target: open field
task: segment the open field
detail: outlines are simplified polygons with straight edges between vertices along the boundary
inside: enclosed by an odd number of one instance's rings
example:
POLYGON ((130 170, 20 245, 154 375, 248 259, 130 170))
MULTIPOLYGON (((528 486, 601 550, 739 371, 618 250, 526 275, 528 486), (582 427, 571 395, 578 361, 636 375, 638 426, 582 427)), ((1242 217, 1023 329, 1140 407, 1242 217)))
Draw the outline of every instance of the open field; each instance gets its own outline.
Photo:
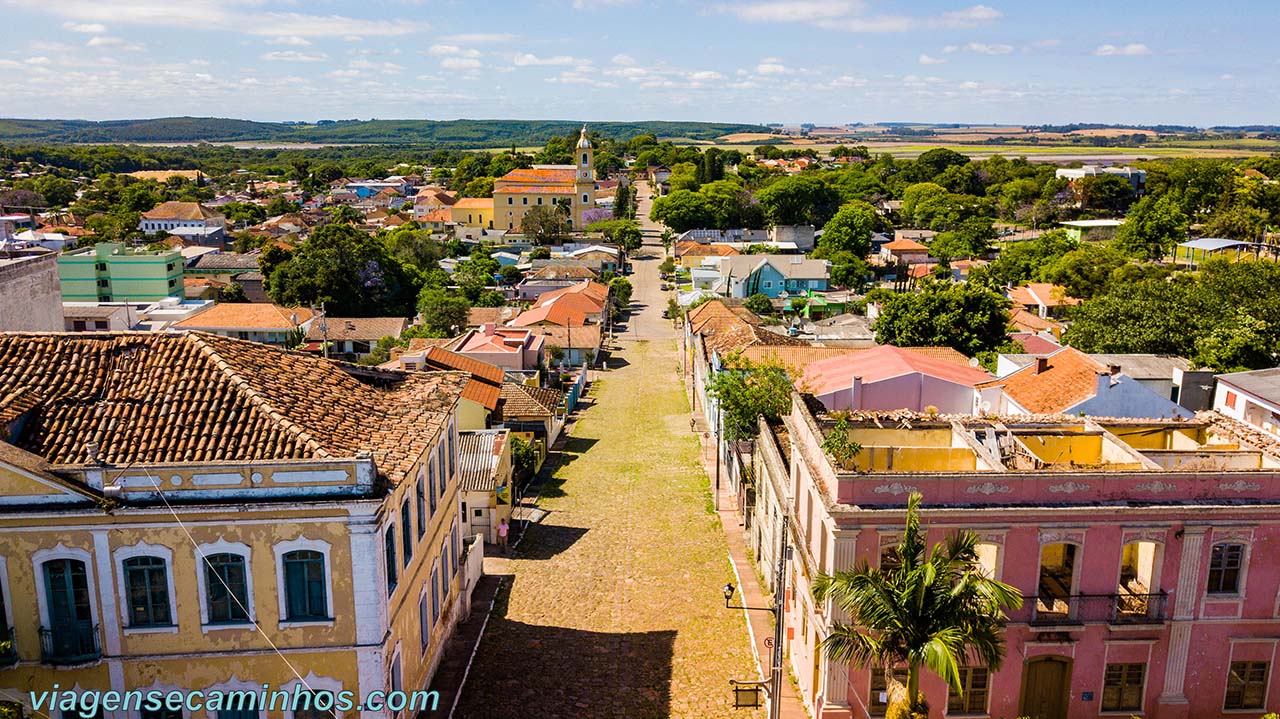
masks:
MULTIPOLYGON (((1015 144, 978 144, 941 140, 919 140, 911 142, 860 141, 850 139, 840 142, 824 139, 813 140, 772 135, 759 140, 730 143, 719 141, 716 146, 750 149, 767 143, 782 147, 811 148, 824 154, 838 145, 865 145, 873 154, 888 153, 901 158, 913 158, 931 149, 945 147, 977 159, 998 155, 1050 162, 1097 161, 1128 162, 1146 159, 1192 157, 1209 157, 1225 159, 1266 156, 1280 151, 1280 143, 1255 139, 1186 141, 1175 144, 1161 144, 1139 147, 1098 147, 1065 143, 1058 145, 1043 143, 1035 145, 1015 144)), ((682 141, 677 143, 705 146, 703 142, 682 141)))

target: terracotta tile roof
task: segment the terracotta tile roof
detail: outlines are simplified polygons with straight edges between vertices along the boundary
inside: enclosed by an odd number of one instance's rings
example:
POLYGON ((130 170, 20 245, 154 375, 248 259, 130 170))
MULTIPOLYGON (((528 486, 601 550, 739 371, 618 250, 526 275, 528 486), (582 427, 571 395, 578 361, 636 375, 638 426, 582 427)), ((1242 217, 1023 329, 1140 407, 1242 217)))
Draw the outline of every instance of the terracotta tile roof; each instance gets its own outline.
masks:
POLYGON ((1011 325, 1016 329, 1033 333, 1050 329, 1058 324, 1054 321, 1039 317, 1038 314, 1030 312, 1021 308, 1016 308, 1011 315, 1011 325))
POLYGON ((579 265, 550 265, 539 268, 528 276, 529 279, 594 279, 598 277, 595 271, 587 267, 579 265))
POLYGON ((495 184, 500 183, 504 184, 509 183, 521 185, 562 184, 574 184, 576 177, 574 168, 553 169, 547 168, 523 168, 510 171, 505 175, 496 179, 495 184))
POLYGON ((575 194, 575 187, 571 185, 533 185, 521 184, 519 185, 508 185, 496 186, 494 190, 495 195, 499 194, 575 194))
POLYGON ((440 208, 427 213, 420 218, 420 222, 435 223, 442 223, 451 221, 451 212, 449 208, 440 208))
POLYGON ((972 367, 972 360, 962 353, 952 348, 943 346, 933 347, 927 346, 925 347, 905 347, 901 348, 921 355, 929 358, 946 362, 961 367, 972 367))
POLYGON ((497 468, 505 445, 509 437, 509 430, 462 431, 458 433, 458 466, 459 486, 462 491, 491 492, 496 490, 500 479, 497 475, 497 468))
POLYGON ((196 271, 251 271, 258 270, 260 253, 212 252, 199 256, 190 269, 196 271))
POLYGON ((521 328, 508 328, 498 327, 493 329, 493 334, 487 334, 481 329, 472 330, 463 335, 446 348, 459 353, 480 352, 492 353, 496 352, 507 353, 518 353, 533 348, 531 341, 533 333, 529 329, 521 328))
POLYGON ((492 198, 460 198, 452 207, 456 209, 492 209, 493 205, 492 198))
POLYGON ((1009 339, 1018 343, 1023 347, 1025 352, 1029 354, 1038 354, 1042 355, 1051 353, 1058 350, 1062 346, 1050 340, 1033 333, 1017 333, 1009 335, 1009 339))
POLYGON ((288 329, 295 326, 292 317, 296 314, 297 324, 304 323, 313 316, 312 310, 302 307, 288 308, 265 303, 222 303, 173 325, 174 329, 208 329, 261 330, 288 329))
POLYGON ((675 254, 677 257, 690 256, 736 256, 741 254, 738 250, 730 246, 713 244, 703 244, 695 242, 687 241, 679 244, 685 246, 683 250, 677 248, 675 254))
POLYGON ((251 342, 202 333, 28 334, 0 334, 0 397, 22 390, 38 393, 41 401, 28 411, 20 433, 9 441, 55 465, 78 465, 88 461, 86 443, 96 443, 100 459, 109 464, 207 462, 352 457, 362 450, 371 451, 383 478, 394 483, 409 472, 421 453, 432 443, 458 399, 468 376, 462 373, 381 372, 377 385, 345 370, 350 366, 251 342))
POLYGON ((501 386, 499 413, 504 420, 520 417, 536 417, 549 418, 553 416, 561 404, 563 393, 557 390, 507 382, 501 386))
POLYGON ((767 362, 782 364, 795 376, 800 376, 811 363, 860 352, 865 350, 849 348, 809 346, 756 345, 742 349, 742 358, 756 364, 767 362))
POLYGON ((920 252, 921 251, 927 251, 928 248, 922 244, 909 239, 896 239, 883 245, 882 248, 895 252, 908 251, 920 252))
POLYGON ((585 324, 586 314, 579 310, 561 302, 551 302, 523 312, 511 321, 510 325, 516 327, 527 327, 542 322, 546 322, 565 327, 580 327, 585 324))
POLYGON ((430 203, 439 203, 445 205, 452 205, 456 203, 458 198, 445 191, 433 189, 419 191, 414 197, 415 204, 430 203))
POLYGON ((327 335, 328 341, 368 341, 375 342, 387 336, 398 338, 408 326, 409 322, 406 318, 388 317, 375 317, 349 318, 330 317, 312 322, 305 338, 310 341, 323 341, 327 335), (327 326, 327 330, 322 330, 322 322, 327 326))
POLYGON ((919 373, 959 385, 974 386, 990 379, 991 375, 981 369, 967 366, 963 367, 904 348, 886 345, 841 356, 815 362, 808 366, 801 381, 796 384, 803 386, 803 391, 817 395, 823 395, 850 387, 853 377, 860 376, 865 383, 872 383, 908 374, 919 373))
POLYGON ((1025 307, 1034 307, 1042 305, 1046 307, 1055 307, 1064 305, 1071 306, 1080 304, 1081 300, 1066 295, 1066 291, 1064 287, 1046 283, 1031 283, 1023 286, 1010 288, 1008 294, 1013 303, 1025 307))
POLYGON ((566 307, 587 315, 600 314, 604 310, 605 302, 587 293, 564 293, 549 297, 545 294, 539 297, 536 303, 536 307, 551 306, 566 307))
POLYGON ((470 378, 462 392, 462 398, 474 401, 492 411, 496 408, 502 383, 505 375, 504 371, 499 367, 437 347, 430 347, 423 357, 424 369, 444 371, 459 371, 468 373, 470 378))
POLYGON ((409 352, 417 352, 425 350, 431 347, 440 347, 447 348, 460 338, 410 338, 407 350, 409 352))
POLYGON ((606 300, 610 291, 606 285, 588 280, 584 280, 583 282, 539 295, 539 303, 542 304, 567 294, 582 293, 603 304, 606 300))
POLYGON ((492 323, 499 324, 507 322, 517 314, 516 308, 509 306, 503 307, 474 307, 469 310, 468 317, 468 327, 476 327, 485 323, 492 323))
POLYGON ((567 349, 598 349, 601 344, 601 325, 587 325, 570 327, 562 326, 536 326, 528 328, 536 335, 541 336, 547 345, 555 345, 567 349))
POLYGON ((225 219, 222 215, 196 202, 167 201, 142 214, 142 218, 157 220, 178 220, 189 221, 211 219, 225 219))
POLYGON ((1057 351, 1044 357, 1047 361, 1047 367, 1037 372, 1039 362, 1033 362, 1029 365, 1006 376, 977 385, 979 389, 1002 387, 1003 393, 1031 414, 1057 414, 1097 394, 1099 373, 1106 372, 1107 368, 1083 353, 1071 347, 1064 347, 1057 351))

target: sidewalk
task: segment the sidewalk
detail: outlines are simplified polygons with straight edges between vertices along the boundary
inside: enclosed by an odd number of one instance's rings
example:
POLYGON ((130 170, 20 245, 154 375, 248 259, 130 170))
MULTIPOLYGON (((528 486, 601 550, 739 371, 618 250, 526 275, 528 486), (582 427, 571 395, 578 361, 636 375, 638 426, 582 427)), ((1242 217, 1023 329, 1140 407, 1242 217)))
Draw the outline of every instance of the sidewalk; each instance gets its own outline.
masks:
POLYGON ((463 685, 475 650, 482 636, 497 594, 505 577, 484 573, 473 590, 470 617, 459 623, 444 650, 444 654, 432 680, 429 690, 439 692, 439 709, 434 712, 423 712, 420 716, 450 716, 463 685))
MULTIPOLYGON (((738 498, 727 490, 723 478, 718 498, 719 514, 730 552, 730 559, 739 578, 734 604, 749 607, 772 607, 772 595, 762 588, 756 570, 749 559, 744 532, 736 512, 738 498)), ((771 672, 772 650, 765 642, 772 643, 774 628, 772 614, 766 611, 753 610, 746 612, 753 640, 753 651, 756 656, 762 679, 768 682, 771 672)), ((789 660, 784 656, 782 687, 782 702, 780 716, 784 719, 805 719, 809 716, 789 674, 789 660)), ((702 459, 713 488, 715 484, 715 449, 706 435, 705 423, 700 416, 694 426, 702 446, 702 459)))

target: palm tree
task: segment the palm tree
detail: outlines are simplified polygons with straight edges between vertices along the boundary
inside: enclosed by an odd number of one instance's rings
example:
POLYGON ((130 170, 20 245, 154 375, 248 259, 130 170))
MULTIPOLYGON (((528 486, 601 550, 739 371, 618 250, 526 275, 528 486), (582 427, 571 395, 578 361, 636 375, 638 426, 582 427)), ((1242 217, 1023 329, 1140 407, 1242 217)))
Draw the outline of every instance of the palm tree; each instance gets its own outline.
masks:
POLYGON ((924 666, 945 680, 955 692, 961 691, 959 668, 970 659, 991 669, 998 669, 1006 654, 1003 627, 1005 612, 1022 606, 1022 595, 1017 589, 986 576, 979 565, 975 548, 978 537, 969 531, 956 532, 928 552, 919 518, 920 493, 909 496, 904 536, 896 551, 896 561, 883 562, 886 566, 871 568, 864 559, 853 570, 817 577, 813 594, 820 603, 829 598, 849 614, 850 623, 836 623, 822 646, 830 660, 891 672, 895 666, 907 666, 907 700, 911 715, 928 710, 919 693, 920 668, 924 666))

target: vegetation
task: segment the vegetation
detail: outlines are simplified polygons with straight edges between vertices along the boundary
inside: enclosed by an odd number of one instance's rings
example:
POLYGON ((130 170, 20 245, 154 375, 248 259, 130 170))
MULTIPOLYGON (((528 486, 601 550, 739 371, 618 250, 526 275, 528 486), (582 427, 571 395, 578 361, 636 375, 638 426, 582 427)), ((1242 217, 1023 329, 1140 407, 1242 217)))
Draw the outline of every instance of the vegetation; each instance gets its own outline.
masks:
POLYGON ((868 295, 868 300, 880 300, 880 314, 873 326, 878 343, 907 347, 918 346, 948 346, 970 357, 995 349, 1005 341, 1010 303, 1004 296, 979 282, 958 284, 926 278, 918 292, 898 294, 878 290, 868 295))
POLYGON ((744 303, 744 307, 755 314, 760 315, 767 315, 773 313, 773 307, 770 298, 766 295, 762 293, 755 293, 746 299, 744 303))
POLYGON ((724 437, 730 441, 755 437, 758 431, 757 418, 763 417, 772 422, 776 422, 791 409, 792 384, 783 365, 773 362, 754 363, 738 355, 730 355, 725 362, 734 369, 715 373, 708 385, 709 391, 721 408, 724 437))
POLYGON ((994 670, 1002 665, 1006 651, 1004 635, 1005 612, 1021 607, 1022 595, 1013 587, 988 577, 979 563, 976 551, 978 536, 966 530, 955 532, 929 550, 919 516, 922 495, 913 492, 908 499, 903 538, 887 561, 872 569, 864 557, 852 570, 817 576, 813 593, 819 604, 829 599, 848 614, 850 622, 837 622, 821 646, 831 660, 883 671, 891 681, 894 668, 905 666, 907 676, 905 696, 892 704, 905 705, 909 716, 928 716, 928 706, 919 690, 920 670, 927 669, 939 676, 955 691, 961 691, 960 666, 973 663, 994 670))
POLYGON ((299 248, 273 267, 269 274, 265 273, 265 288, 273 303, 285 306, 318 306, 325 303, 328 312, 335 316, 411 316, 420 281, 415 272, 391 255, 383 243, 350 225, 333 223, 316 230, 299 248))

